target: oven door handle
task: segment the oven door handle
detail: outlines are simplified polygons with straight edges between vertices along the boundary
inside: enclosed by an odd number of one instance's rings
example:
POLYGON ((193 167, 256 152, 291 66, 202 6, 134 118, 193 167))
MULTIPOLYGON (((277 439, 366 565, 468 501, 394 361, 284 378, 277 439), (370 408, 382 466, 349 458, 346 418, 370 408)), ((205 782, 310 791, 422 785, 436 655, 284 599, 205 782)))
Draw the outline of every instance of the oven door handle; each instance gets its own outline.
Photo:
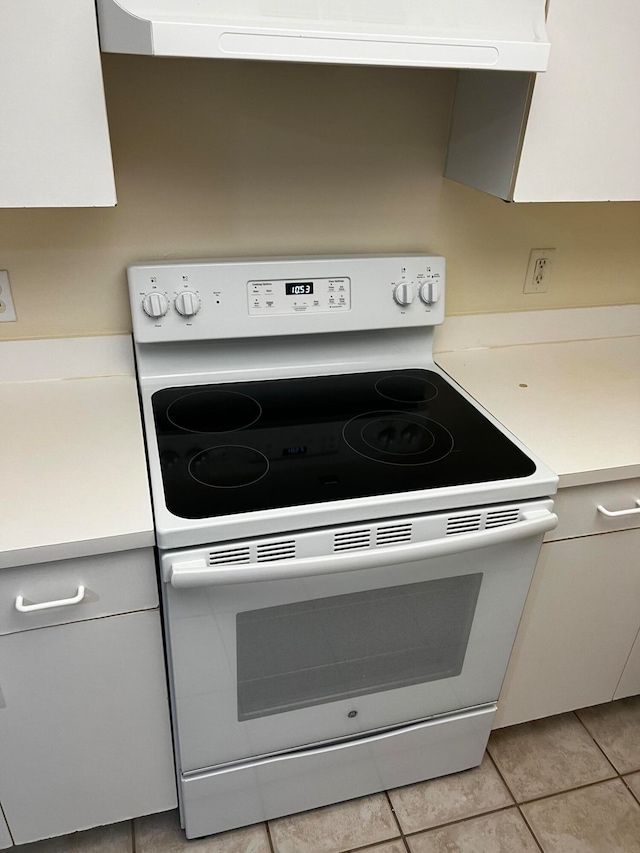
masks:
POLYGON ((370 569, 461 553, 476 549, 507 543, 541 534, 556 527, 558 520, 555 514, 546 510, 536 510, 522 513, 522 521, 483 531, 451 535, 442 538, 396 546, 271 562, 240 564, 225 566, 209 566, 204 558, 187 560, 179 556, 169 562, 164 579, 176 588, 183 588, 283 580, 370 569))

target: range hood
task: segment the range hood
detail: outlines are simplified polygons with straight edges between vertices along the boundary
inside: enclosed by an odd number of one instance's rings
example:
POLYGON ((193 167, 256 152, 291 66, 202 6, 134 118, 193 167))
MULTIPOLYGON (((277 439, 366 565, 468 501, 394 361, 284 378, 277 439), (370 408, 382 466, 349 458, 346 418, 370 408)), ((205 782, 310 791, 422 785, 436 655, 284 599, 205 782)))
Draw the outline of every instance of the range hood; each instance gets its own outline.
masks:
POLYGON ((171 57, 238 58, 260 60, 421 67, 466 68, 537 72, 546 70, 549 48, 545 28, 545 0, 97 0, 102 51, 171 57))

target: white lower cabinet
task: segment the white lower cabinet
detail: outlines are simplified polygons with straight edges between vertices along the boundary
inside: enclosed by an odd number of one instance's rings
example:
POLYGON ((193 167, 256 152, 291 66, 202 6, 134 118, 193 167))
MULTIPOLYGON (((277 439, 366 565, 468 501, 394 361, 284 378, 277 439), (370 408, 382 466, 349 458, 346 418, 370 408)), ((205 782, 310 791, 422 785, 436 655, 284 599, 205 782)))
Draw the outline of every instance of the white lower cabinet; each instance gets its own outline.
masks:
POLYGON ((624 481, 619 484, 620 497, 616 499, 614 486, 591 486, 560 490, 557 507, 560 523, 551 536, 575 536, 543 544, 499 700, 495 727, 507 726, 640 693, 640 642, 637 638, 640 624, 640 529, 615 530, 620 526, 639 525, 638 516, 624 515, 608 518, 596 509, 599 504, 619 510, 624 502, 628 507, 627 493, 638 481, 624 481), (591 522, 592 535, 584 535, 588 518, 591 522), (600 501, 597 493, 604 491, 607 499, 600 501), (609 525, 610 532, 602 532, 603 526, 609 525))
MULTIPOLYGON (((62 623, 20 630, 0 636, 0 756, 0 803, 15 845, 173 808, 177 804, 159 611, 143 580, 154 579, 150 551, 49 563, 61 591, 86 585, 85 602, 26 613, 26 618, 41 619, 45 613, 62 623), (136 611, 93 618, 88 613, 110 598, 109 562, 114 565, 114 577, 121 583, 120 569, 128 565, 132 587, 139 587, 136 611), (75 606, 78 621, 68 622, 75 606), (96 573, 96 566, 104 568, 102 576, 96 573)), ((7 596, 2 609, 19 602, 28 607, 44 600, 36 591, 43 583, 42 566, 25 569, 22 598, 7 596)), ((0 848, 4 834, 0 820, 0 848)))

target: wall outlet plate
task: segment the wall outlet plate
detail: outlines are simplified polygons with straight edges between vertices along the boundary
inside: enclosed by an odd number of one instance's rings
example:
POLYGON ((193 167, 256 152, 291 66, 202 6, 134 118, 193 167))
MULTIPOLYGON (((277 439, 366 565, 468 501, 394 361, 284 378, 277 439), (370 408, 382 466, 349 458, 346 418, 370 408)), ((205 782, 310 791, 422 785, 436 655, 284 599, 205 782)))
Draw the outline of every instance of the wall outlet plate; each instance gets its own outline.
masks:
POLYGON ((14 306, 9 280, 8 271, 4 270, 0 270, 0 322, 14 321, 17 319, 14 306))
POLYGON ((534 293, 547 293, 550 281, 554 257, 556 251, 554 247, 550 249, 531 249, 530 256, 523 291, 525 294, 534 293))

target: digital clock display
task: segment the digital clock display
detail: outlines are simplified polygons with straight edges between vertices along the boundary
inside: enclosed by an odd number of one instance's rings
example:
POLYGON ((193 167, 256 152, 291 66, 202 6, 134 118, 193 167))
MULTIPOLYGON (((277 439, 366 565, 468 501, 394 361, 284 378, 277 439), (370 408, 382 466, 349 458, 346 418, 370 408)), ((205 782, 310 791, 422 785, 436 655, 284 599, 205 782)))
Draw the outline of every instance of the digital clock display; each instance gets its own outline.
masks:
POLYGON ((285 282, 285 291, 286 295, 294 295, 298 296, 305 295, 309 295, 313 294, 314 290, 313 282, 285 282))

